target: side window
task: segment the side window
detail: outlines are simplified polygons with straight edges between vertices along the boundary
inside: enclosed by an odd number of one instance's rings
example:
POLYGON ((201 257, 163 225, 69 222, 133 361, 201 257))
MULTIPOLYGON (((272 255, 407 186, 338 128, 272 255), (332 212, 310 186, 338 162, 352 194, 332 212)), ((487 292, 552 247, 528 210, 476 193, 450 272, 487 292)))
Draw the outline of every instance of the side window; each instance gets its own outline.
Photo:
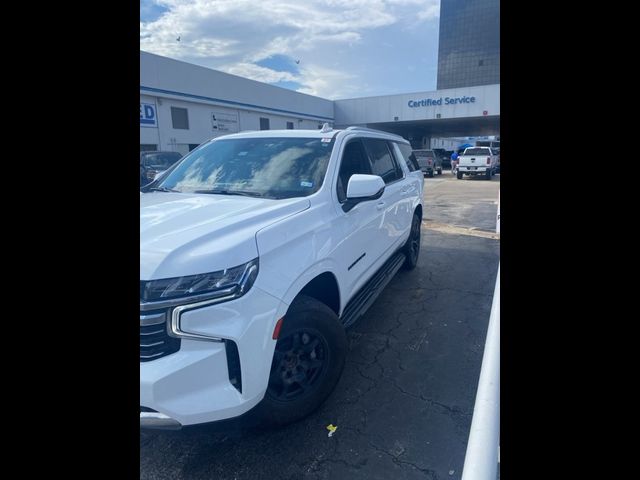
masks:
POLYGON ((348 182, 350 177, 354 174, 371 174, 371 168, 361 141, 359 140, 350 140, 344 148, 337 182, 337 192, 338 198, 341 203, 345 201, 348 182))
POLYGON ((372 170, 372 174, 382 177, 386 185, 403 177, 403 174, 401 169, 396 163, 390 152, 386 141, 381 139, 364 138, 363 142, 371 160, 372 170))
POLYGON ((408 168, 411 172, 420 170, 420 167, 411 147, 409 145, 397 143, 396 145, 400 148, 399 149, 408 168))

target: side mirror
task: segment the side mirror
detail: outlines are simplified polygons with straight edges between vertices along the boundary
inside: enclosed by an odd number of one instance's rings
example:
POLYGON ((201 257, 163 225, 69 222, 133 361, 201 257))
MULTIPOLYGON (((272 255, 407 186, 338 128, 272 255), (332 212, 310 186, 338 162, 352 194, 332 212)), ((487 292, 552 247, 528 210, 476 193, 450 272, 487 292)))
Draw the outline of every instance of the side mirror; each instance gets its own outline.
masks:
POLYGON ((379 176, 375 175, 355 174, 350 177, 347 188, 347 201, 342 205, 343 211, 348 212, 359 203, 366 201, 374 200, 380 198, 384 192, 385 186, 384 180, 379 176))

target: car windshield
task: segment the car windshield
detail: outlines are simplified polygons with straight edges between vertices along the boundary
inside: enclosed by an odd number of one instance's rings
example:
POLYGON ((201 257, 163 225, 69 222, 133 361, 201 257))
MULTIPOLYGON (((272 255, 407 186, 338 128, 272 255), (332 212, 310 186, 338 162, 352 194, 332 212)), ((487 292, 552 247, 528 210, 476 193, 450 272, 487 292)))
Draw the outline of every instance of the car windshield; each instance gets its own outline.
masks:
POLYGON ((143 155, 144 161, 144 166, 150 167, 166 169, 172 165, 183 156, 177 152, 158 152, 156 153, 148 153, 143 155))
POLYGON ((429 150, 424 150, 426 151, 414 151, 415 156, 418 157, 433 157, 435 156, 433 151, 429 150))
POLYGON ((218 140, 201 147, 185 157, 180 164, 159 183, 158 187, 186 193, 200 193, 255 196, 275 199, 308 196, 318 191, 323 182, 334 141, 320 138, 247 138, 218 140))
POLYGON ((490 155, 490 149, 488 148, 467 148, 464 153, 464 155, 490 155))

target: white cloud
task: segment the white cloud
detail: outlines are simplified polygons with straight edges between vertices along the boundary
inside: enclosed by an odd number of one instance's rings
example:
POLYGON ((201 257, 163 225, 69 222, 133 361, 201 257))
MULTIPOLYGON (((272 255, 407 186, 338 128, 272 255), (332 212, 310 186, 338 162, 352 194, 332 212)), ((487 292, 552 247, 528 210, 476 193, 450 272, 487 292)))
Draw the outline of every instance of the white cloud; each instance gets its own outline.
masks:
POLYGON ((237 63, 227 66, 220 67, 221 70, 231 74, 267 83, 275 83, 281 81, 291 81, 298 82, 300 78, 288 72, 277 71, 251 63, 242 63, 237 63))
POLYGON ((418 19, 423 20, 429 20, 439 18, 440 12, 440 6, 439 2, 435 4, 428 5, 422 10, 418 13, 418 19))
POLYGON ((359 86, 355 75, 348 73, 344 71, 340 71, 316 65, 308 65, 301 69, 300 82, 304 87, 298 89, 299 92, 331 99, 342 98, 358 92, 361 88, 359 86))
POLYGON ((154 21, 140 23, 140 46, 142 50, 223 70, 227 72, 270 83, 281 81, 295 81, 304 86, 299 91, 327 97, 346 95, 358 79, 348 72, 349 65, 342 65, 340 71, 320 64, 328 49, 346 49, 362 44, 363 37, 375 29, 397 25, 415 24, 422 21, 431 21, 439 15, 439 0, 320 0, 304 2, 295 0, 161 0, 156 2, 169 10, 154 21), (253 63, 275 54, 285 55, 304 60, 298 75, 258 66, 253 63))

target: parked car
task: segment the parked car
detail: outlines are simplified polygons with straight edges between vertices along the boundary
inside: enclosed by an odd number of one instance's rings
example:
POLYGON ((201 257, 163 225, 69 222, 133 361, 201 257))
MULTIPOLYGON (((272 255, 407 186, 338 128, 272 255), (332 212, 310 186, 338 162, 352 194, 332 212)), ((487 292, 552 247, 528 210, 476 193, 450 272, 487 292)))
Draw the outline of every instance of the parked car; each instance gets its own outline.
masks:
POLYGON ((179 160, 182 156, 179 152, 165 151, 147 151, 143 152, 140 152, 140 186, 148 184, 179 160))
POLYGON ((467 147, 459 158, 457 170, 457 178, 462 179, 464 175, 472 176, 483 175, 487 180, 491 180, 491 178, 496 172, 497 156, 490 147, 467 147))
POLYGON ((140 191, 140 427, 173 428, 216 421, 248 414, 264 424, 282 425, 309 415, 331 394, 342 372, 348 347, 345 329, 359 320, 400 268, 414 270, 420 253, 423 187, 423 175, 412 158, 411 144, 398 135, 357 127, 334 131, 326 125, 320 130, 293 130, 246 132, 215 138, 189 154, 162 177, 140 191))
POLYGON ((450 169, 451 167, 451 162, 450 158, 451 152, 447 153, 448 152, 444 149, 440 148, 434 148, 433 150, 434 152, 441 161, 441 167, 444 169, 450 169))
POLYGON ((434 171, 437 171, 437 174, 442 174, 442 161, 436 154, 433 150, 419 149, 413 151, 415 156, 421 169, 426 176, 430 177, 434 177, 434 171))

